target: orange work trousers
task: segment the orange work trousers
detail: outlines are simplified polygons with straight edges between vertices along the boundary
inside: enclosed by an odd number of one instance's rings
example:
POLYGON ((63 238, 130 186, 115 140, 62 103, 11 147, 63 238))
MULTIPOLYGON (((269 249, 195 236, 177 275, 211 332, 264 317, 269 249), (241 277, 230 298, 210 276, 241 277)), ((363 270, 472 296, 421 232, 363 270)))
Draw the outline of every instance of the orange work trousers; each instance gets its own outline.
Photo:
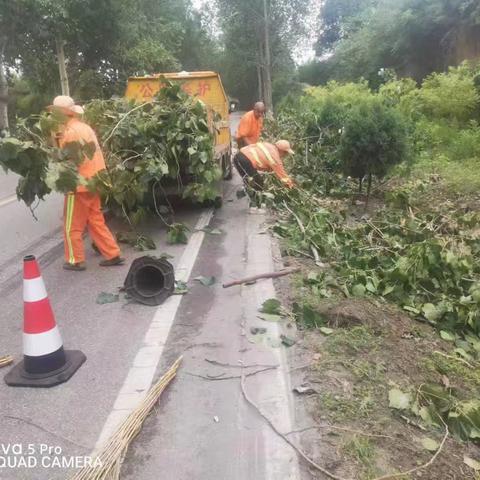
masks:
POLYGON ((86 192, 76 192, 65 195, 64 214, 64 236, 65 258, 66 262, 73 264, 83 262, 85 259, 84 247, 82 235, 87 227, 92 240, 106 259, 111 259, 120 255, 120 250, 112 234, 106 225, 104 217, 101 209, 101 201, 98 194, 86 192))

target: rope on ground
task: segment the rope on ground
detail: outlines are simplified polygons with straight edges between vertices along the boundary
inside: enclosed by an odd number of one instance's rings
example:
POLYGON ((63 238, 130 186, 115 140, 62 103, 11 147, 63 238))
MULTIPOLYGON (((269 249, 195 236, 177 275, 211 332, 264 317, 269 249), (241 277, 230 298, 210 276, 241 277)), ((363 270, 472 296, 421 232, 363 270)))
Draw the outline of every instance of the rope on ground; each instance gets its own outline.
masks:
POLYGON ((87 466, 75 474, 71 480, 119 480, 120 476, 120 468, 129 446, 133 439, 137 436, 141 429, 145 420, 157 402, 162 393, 176 375, 177 371, 182 360, 180 356, 176 361, 148 393, 140 405, 133 411, 128 416, 108 441, 93 461, 91 466, 87 466))

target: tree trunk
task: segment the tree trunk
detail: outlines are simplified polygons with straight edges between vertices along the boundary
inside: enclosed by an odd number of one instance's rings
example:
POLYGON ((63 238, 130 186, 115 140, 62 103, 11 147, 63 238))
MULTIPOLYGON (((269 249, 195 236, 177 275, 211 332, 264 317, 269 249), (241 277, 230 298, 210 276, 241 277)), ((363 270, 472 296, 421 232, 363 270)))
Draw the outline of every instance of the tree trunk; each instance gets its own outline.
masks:
POLYGON ((61 86, 62 95, 70 96, 69 85, 66 67, 66 63, 64 49, 64 42, 62 36, 57 34, 56 39, 57 59, 58 63, 59 71, 61 86))
MULTIPOLYGON (((258 57, 257 65, 256 66, 257 74, 258 90, 258 94, 257 101, 259 101, 263 100, 262 76, 262 57, 261 52, 260 50, 258 57)), ((262 48, 261 44, 259 48, 262 48)))
POLYGON ((264 66, 264 80, 263 85, 264 101, 268 112, 272 113, 273 111, 272 91, 271 68, 270 34, 269 29, 269 15, 267 1, 269 0, 263 0, 264 18, 264 55, 265 59, 264 66))
POLYGON ((372 179, 372 174, 370 173, 369 172, 368 177, 367 191, 366 206, 370 203, 369 202, 371 189, 372 179))
POLYGON ((0 52, 0 138, 2 131, 8 131, 9 127, 8 112, 8 84, 6 76, 4 61, 3 48, 0 52))

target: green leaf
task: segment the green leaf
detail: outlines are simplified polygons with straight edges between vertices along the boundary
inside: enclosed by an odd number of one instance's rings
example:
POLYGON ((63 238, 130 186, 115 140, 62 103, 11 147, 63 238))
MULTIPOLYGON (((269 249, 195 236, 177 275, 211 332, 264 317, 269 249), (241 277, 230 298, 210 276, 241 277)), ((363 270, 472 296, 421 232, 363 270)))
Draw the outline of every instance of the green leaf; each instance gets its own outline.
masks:
POLYGON ((456 353, 460 356, 469 361, 473 361, 473 357, 469 354, 462 348, 455 348, 454 351, 456 353))
POLYGON ((224 233, 219 229, 217 228, 212 228, 212 227, 207 226, 200 230, 208 234, 213 235, 220 235, 224 233))
POLYGON ((441 338, 447 341, 454 342, 456 338, 455 335, 450 332, 443 330, 441 330, 440 333, 441 338))
POLYGON ((366 287, 362 284, 355 284, 352 288, 352 295, 356 297, 361 297, 365 296, 366 291, 366 287))
POLYGON ((182 281, 175 281, 175 285, 174 294, 179 295, 183 295, 187 293, 188 293, 188 287, 186 283, 182 281))
POLYGON ((464 463, 472 469, 476 471, 480 471, 480 462, 465 455, 464 455, 463 459, 464 463))
POLYGON ((389 404, 390 408, 401 410, 405 410, 409 408, 411 403, 411 398, 410 394, 403 392, 397 388, 394 388, 389 391, 389 404))
POLYGON ((422 306, 422 313, 425 318, 431 322, 434 323, 441 317, 441 311, 435 307, 436 306, 430 303, 427 303, 422 306))
POLYGON ((287 347, 289 347, 293 346, 296 342, 295 340, 283 334, 281 336, 280 334, 281 343, 287 347))
POLYGON ((392 285, 386 285, 384 289, 382 295, 385 296, 389 295, 391 293, 395 290, 395 287, 392 285))
POLYGON ((283 317, 281 315, 265 313, 260 313, 262 314, 256 316, 259 316, 257 317, 265 321, 272 322, 277 322, 281 321, 283 317))
POLYGON ((322 333, 327 336, 332 335, 330 334, 334 333, 334 329, 333 329, 326 327, 320 327, 319 330, 322 333))
POLYGON ((423 447, 427 450, 433 452, 437 451, 440 445, 438 442, 430 438, 426 437, 423 437, 421 441, 423 447))
POLYGON ((175 223, 170 226, 168 231, 166 240, 168 244, 188 244, 188 239, 186 233, 189 229, 186 225, 179 223, 175 223))
POLYGON ((102 292, 97 296, 96 303, 101 305, 109 303, 114 303, 118 301, 119 301, 119 295, 106 292, 102 292))
POLYGON ((205 286, 209 286, 213 285, 216 281, 216 278, 213 276, 198 276, 193 279, 199 282, 203 285, 205 286))
POLYGON ((263 313, 276 315, 280 315, 281 313, 281 305, 280 301, 274 298, 270 298, 272 299, 267 299, 262 305, 262 306, 259 311, 263 313))

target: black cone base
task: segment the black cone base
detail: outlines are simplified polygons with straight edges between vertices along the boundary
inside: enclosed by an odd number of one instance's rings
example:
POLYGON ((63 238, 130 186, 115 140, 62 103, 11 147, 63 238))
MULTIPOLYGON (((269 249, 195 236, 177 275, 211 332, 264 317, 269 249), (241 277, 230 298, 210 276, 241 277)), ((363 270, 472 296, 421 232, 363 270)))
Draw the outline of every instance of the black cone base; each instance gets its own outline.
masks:
POLYGON ((25 371, 23 360, 7 373, 4 379, 7 385, 17 387, 23 387, 46 388, 52 387, 68 381, 86 360, 86 356, 81 351, 75 350, 65 350, 66 360, 65 365, 57 370, 48 373, 40 374, 30 374, 25 371))

